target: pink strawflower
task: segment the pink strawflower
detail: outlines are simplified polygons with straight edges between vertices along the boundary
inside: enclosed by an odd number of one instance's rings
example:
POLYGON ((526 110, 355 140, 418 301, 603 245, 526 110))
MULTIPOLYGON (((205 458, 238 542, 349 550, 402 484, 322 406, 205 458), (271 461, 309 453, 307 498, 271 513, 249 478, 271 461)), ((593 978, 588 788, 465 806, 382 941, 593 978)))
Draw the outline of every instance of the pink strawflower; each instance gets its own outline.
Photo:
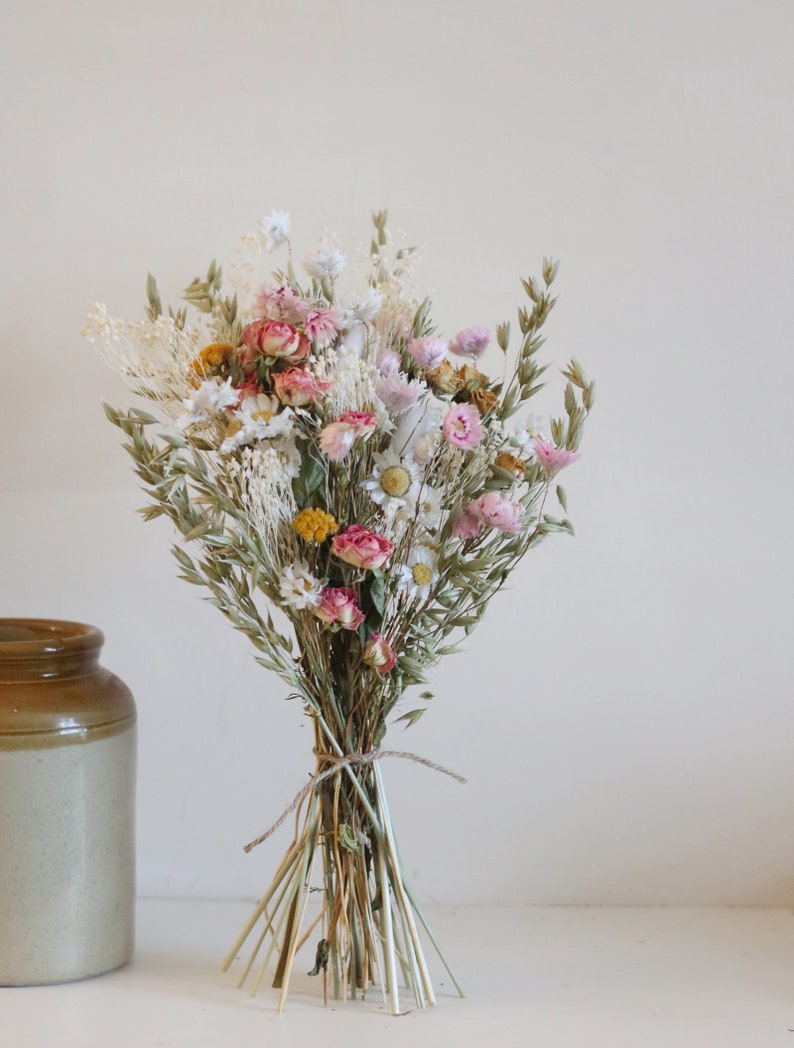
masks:
POLYGON ((265 283, 257 292, 254 301, 254 310, 265 319, 285 321, 293 325, 301 325, 308 314, 313 308, 313 303, 299 296, 287 283, 277 287, 265 283))
POLYGON ((382 568, 387 564, 394 550, 394 544, 384 537, 357 524, 352 524, 341 533, 335 536, 332 541, 332 553, 352 566, 367 569, 382 568))
POLYGON ((356 411, 351 410, 341 413, 337 421, 348 424, 354 428, 358 435, 363 435, 373 432, 377 427, 377 418, 375 414, 370 412, 356 411))
POLYGON ((443 428, 447 440, 456 447, 466 450, 476 447, 484 437, 485 431, 481 421, 480 413, 472 404, 466 403, 452 404, 444 419, 443 428))
POLYGON ((378 673, 385 675, 395 666, 397 659, 396 653, 378 631, 374 631, 366 642, 362 655, 363 661, 370 666, 376 669, 378 673))
POLYGON ((476 517, 468 513, 466 508, 463 508, 455 520, 452 527, 452 535, 456 538, 463 540, 475 538, 478 536, 482 528, 481 521, 476 517))
POLYGON ((335 421, 325 426, 321 431, 319 437, 319 448, 321 452, 333 461, 341 461, 353 447, 357 437, 356 430, 351 425, 339 421, 335 421))
POLYGON ((377 428, 377 419, 375 415, 368 412, 348 411, 342 413, 337 420, 325 426, 320 433, 319 440, 319 448, 328 458, 334 461, 341 461, 351 449, 358 438, 369 434, 377 428))
POLYGON ((381 375, 388 375, 398 370, 401 364, 401 355, 395 350, 389 349, 382 350, 378 359, 378 367, 381 375))
POLYGON ((426 370, 432 370, 438 366, 445 356, 448 348, 447 343, 433 336, 428 336, 423 338, 413 339, 408 343, 408 352, 420 367, 426 370))
POLYGON ((491 491, 468 503, 465 509, 465 513, 488 526, 502 531, 517 532, 521 530, 524 507, 520 502, 513 502, 497 491, 491 491))
POLYGON ((354 590, 346 588, 323 587, 320 602, 312 609, 315 615, 329 625, 338 625, 341 629, 356 630, 365 617, 358 606, 357 595, 354 590))
POLYGON ((426 387, 424 382, 411 380, 403 373, 399 371, 394 371, 378 379, 376 386, 376 393, 391 414, 399 414, 413 406, 426 387))
POLYGON ((548 477, 552 477, 562 469, 576 461, 580 457, 580 453, 556 446, 549 440, 539 437, 535 437, 530 442, 539 464, 548 477))
POLYGON ((448 347, 450 352, 456 355, 475 359, 479 357, 487 347, 491 339, 491 332, 485 327, 473 327, 461 331, 451 340, 448 347))
POLYGON ((342 325, 339 315, 333 309, 318 309, 312 311, 306 316, 303 326, 304 331, 309 340, 321 347, 329 345, 336 337, 342 325))
POLYGON ((276 395, 283 404, 291 406, 305 406, 313 401, 321 398, 330 387, 331 383, 318 380, 304 368, 298 367, 293 367, 272 376, 276 395))

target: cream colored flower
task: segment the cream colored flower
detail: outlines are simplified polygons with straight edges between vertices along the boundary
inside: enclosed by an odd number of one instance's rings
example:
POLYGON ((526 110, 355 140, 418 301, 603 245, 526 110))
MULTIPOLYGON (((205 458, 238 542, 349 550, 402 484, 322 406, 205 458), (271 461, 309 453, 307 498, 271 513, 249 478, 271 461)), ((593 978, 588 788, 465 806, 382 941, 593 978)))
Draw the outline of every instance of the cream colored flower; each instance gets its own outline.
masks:
POLYGON ((442 512, 442 493, 441 489, 424 484, 419 491, 417 501, 417 519, 427 530, 435 530, 440 523, 442 512))
POLYGON ((312 575, 306 562, 301 559, 284 568, 279 581, 279 589, 282 605, 298 610, 315 607, 320 603, 322 591, 322 585, 319 579, 312 575))
POLYGON ((419 471, 417 465, 411 460, 402 458, 394 451, 390 449, 374 456, 375 464, 371 478, 361 483, 361 487, 369 492, 371 498, 387 512, 394 512, 414 503, 419 489, 419 471))
POLYGON ((288 212, 273 209, 259 222, 259 233, 261 240, 269 253, 283 243, 287 242, 291 231, 291 218, 288 212))
POLYGON ((184 429, 193 424, 199 422, 207 421, 213 415, 237 404, 239 394, 231 385, 230 378, 221 384, 215 379, 209 379, 202 382, 192 395, 183 401, 186 413, 178 419, 177 424, 180 429, 184 429))
POLYGON ((424 600, 429 597, 431 588, 438 579, 438 555, 427 546, 421 545, 413 548, 410 553, 406 564, 401 566, 398 581, 398 589, 406 594, 410 600, 424 600))
POLYGON ((291 436, 294 424, 294 414, 290 408, 283 409, 277 397, 263 394, 245 397, 240 406, 239 410, 232 415, 220 451, 225 454, 237 448, 262 441, 291 436))

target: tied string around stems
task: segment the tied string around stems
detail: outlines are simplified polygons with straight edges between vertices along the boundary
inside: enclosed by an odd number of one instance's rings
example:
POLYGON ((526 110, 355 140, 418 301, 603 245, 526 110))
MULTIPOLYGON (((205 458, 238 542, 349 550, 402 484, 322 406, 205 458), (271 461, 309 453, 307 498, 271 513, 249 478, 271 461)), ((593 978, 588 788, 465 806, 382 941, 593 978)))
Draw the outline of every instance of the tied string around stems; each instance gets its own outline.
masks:
POLYGON ((261 835, 244 846, 246 854, 268 839, 298 807, 303 801, 320 783, 337 774, 346 766, 355 765, 366 765, 387 757, 405 759, 409 760, 449 776, 463 784, 467 782, 466 778, 436 763, 412 753, 403 751, 376 749, 364 754, 349 754, 337 757, 332 755, 323 755, 321 760, 331 766, 325 770, 312 776, 274 823, 261 835))

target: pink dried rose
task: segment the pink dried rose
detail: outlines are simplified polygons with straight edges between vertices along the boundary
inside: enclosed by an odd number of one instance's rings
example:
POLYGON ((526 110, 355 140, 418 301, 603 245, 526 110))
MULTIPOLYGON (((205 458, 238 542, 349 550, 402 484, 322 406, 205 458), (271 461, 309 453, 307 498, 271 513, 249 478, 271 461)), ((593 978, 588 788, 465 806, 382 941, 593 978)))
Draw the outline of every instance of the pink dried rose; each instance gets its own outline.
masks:
POLYGON ((394 550, 394 544, 384 537, 358 524, 351 524, 341 533, 335 536, 332 541, 332 553, 352 566, 367 569, 382 568, 387 564, 394 550))
POLYGON ((382 675, 386 674, 395 666, 397 659, 396 653, 378 631, 374 631, 366 642, 362 655, 363 661, 382 675))
POLYGON ((490 342, 491 332, 485 327, 473 327, 463 330, 455 335, 449 344, 449 351, 456 355, 476 359, 484 352, 490 342))
POLYGON ((342 322, 336 311, 329 309, 312 310, 306 317, 303 326, 304 331, 309 340, 321 347, 329 345, 336 337, 342 326, 342 322))
POLYGON ((517 532, 521 530, 524 507, 520 502, 513 502, 497 491, 491 491, 468 503, 465 510, 466 514, 488 526, 502 531, 517 532))
POLYGON ((356 630, 365 617, 358 606, 357 595, 354 590, 347 588, 324 587, 321 592, 320 603, 312 609, 315 615, 329 625, 337 625, 343 629, 350 630, 356 630))
POLYGON ((563 468, 573 463, 580 457, 580 453, 556 446, 551 441, 541 437, 535 437, 530 442, 538 462, 547 476, 551 478, 563 468))
POLYGON ((444 358, 448 347, 446 342, 434 336, 425 336, 427 337, 412 339, 408 345, 408 352, 420 367, 426 370, 432 370, 438 366, 444 358))
POLYGON ((313 401, 321 398, 330 387, 330 383, 316 379, 313 375, 304 368, 292 367, 273 376, 273 383, 277 397, 283 404, 295 407, 305 406, 313 401))
POLYGON ((467 451, 477 446, 483 438, 485 431, 481 421, 481 416, 475 407, 467 402, 452 405, 444 418, 443 427, 447 440, 456 447, 467 451))
POLYGON ((300 341, 300 334, 293 326, 282 321, 270 320, 262 320, 254 322, 246 327, 242 334, 242 341, 251 356, 258 354, 273 357, 289 357, 298 350, 300 341))

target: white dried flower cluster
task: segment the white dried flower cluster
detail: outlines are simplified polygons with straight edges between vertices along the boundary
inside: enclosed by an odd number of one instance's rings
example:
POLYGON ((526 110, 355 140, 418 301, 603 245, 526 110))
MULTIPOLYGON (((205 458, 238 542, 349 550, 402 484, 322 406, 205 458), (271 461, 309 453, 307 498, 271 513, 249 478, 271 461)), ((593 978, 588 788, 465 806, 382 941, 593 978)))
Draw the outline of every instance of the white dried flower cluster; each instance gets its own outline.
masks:
POLYGON ((82 335, 91 343, 99 346, 99 350, 105 359, 112 364, 123 363, 126 356, 130 351, 129 344, 128 326, 126 322, 110 316, 105 304, 96 302, 93 310, 87 317, 82 329, 82 335))
POLYGON ((266 548, 274 549, 292 534, 289 525, 297 510, 292 488, 292 476, 286 467, 281 453, 273 447, 243 448, 238 458, 228 460, 227 469, 230 476, 237 479, 242 503, 255 530, 264 540, 266 548))
POLYGON ((365 324, 371 324, 383 304, 383 294, 374 287, 370 287, 364 290, 349 294, 347 302, 347 310, 352 320, 365 324))
POLYGON ((199 384, 197 388, 183 401, 184 411, 177 420, 178 429, 184 429, 195 424, 209 421, 218 413, 237 404, 240 395, 233 389, 230 378, 221 383, 216 379, 207 379, 199 384))
POLYGON ((303 610, 315 607, 320 602, 322 594, 322 584, 311 572, 305 560, 301 559, 285 566, 279 579, 279 592, 282 604, 287 607, 296 610, 303 610))
POLYGON ((418 304, 414 299, 407 300, 402 298, 393 286, 386 286, 382 292, 382 300, 380 308, 373 320, 373 325, 383 345, 392 346, 408 340, 411 336, 414 318, 418 304))
POLYGON ((375 413, 380 423, 388 423, 388 413, 377 394, 376 385, 379 376, 377 368, 365 357, 360 357, 356 350, 343 346, 338 349, 325 350, 319 357, 313 369, 319 380, 332 380, 332 385, 326 396, 324 405, 328 418, 337 417, 347 411, 371 411, 375 413))
POLYGON ((291 229, 291 218, 288 212, 273 209, 260 221, 259 230, 259 236, 267 251, 271 252, 284 243, 288 241, 291 229))
POLYGON ((258 233, 250 232, 244 234, 236 250, 236 261, 232 263, 228 270, 229 283, 237 299, 239 309, 244 315, 251 311, 259 287, 258 274, 262 248, 262 240, 258 233))
POLYGON ((303 261, 303 267, 310 277, 319 281, 335 281, 344 269, 348 258, 336 246, 327 241, 323 241, 317 250, 306 255, 303 261))
POLYGON ((141 395, 160 402, 168 409, 171 402, 173 411, 178 403, 188 395, 190 390, 189 369, 198 347, 205 336, 199 328, 181 330, 171 317, 161 316, 157 318, 129 322, 110 317, 104 304, 98 302, 87 319, 82 332, 89 342, 96 344, 105 362, 120 374, 128 386, 141 395))

